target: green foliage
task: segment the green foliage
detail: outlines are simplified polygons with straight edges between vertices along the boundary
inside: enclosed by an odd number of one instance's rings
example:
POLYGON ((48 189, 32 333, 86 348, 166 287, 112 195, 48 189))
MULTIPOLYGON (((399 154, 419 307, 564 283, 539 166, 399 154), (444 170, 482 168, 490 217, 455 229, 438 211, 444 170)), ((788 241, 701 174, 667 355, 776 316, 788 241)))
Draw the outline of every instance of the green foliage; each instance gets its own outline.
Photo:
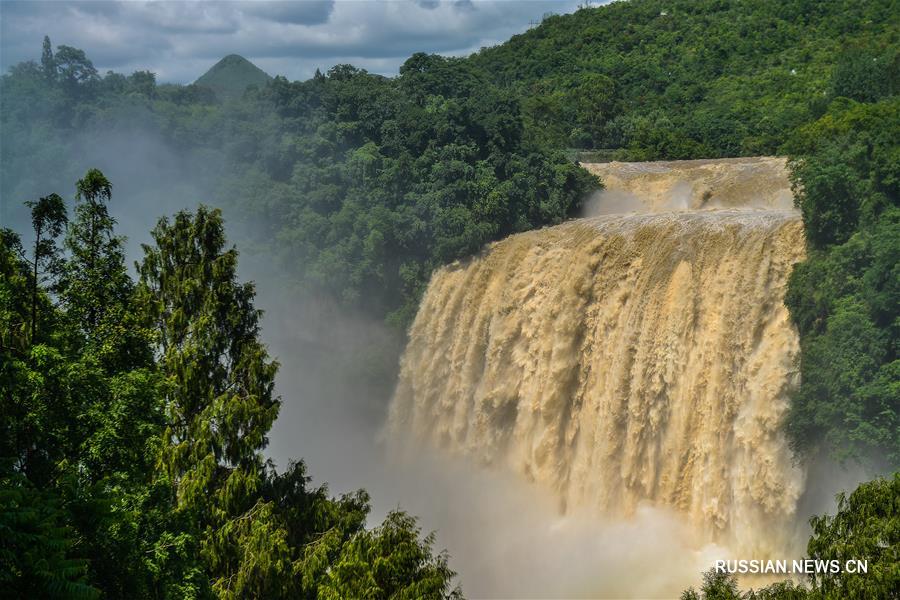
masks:
POLYGON ((158 364, 166 381, 166 421, 161 456, 167 477, 175 483, 178 508, 191 514, 203 533, 200 549, 212 569, 213 588, 220 597, 268 596, 262 584, 273 576, 270 570, 289 570, 289 556, 278 527, 272 525, 272 506, 256 498, 264 478, 261 451, 267 443, 266 435, 278 413, 279 401, 273 397, 274 377, 277 368, 258 339, 260 313, 252 306, 253 284, 239 284, 236 279, 237 251, 226 248, 221 213, 201 207, 195 215, 179 213, 171 224, 164 217, 153 231, 155 246, 144 246, 139 294, 145 298, 162 352, 158 364))
POLYGON ((82 84, 94 82, 98 79, 98 73, 93 64, 86 56, 83 50, 64 45, 59 45, 52 62, 56 67, 59 79, 71 90, 75 90, 82 84))
POLYGON ((0 582, 4 597, 93 599, 100 597, 100 591, 86 582, 87 560, 68 557, 70 549, 77 543, 72 528, 66 525, 66 514, 57 497, 37 489, 20 473, 11 474, 4 468, 0 488, 0 582))
POLYGON ((763 588, 751 590, 745 594, 746 600, 809 600, 810 597, 815 597, 805 585, 789 580, 771 584, 763 588))
POLYGON ((616 156, 633 160, 704 158, 778 153, 795 128, 816 118, 820 103, 838 95, 867 102, 896 93, 898 60, 894 3, 888 0, 857 3, 796 0, 775 3, 708 0, 635 0, 579 10, 571 15, 549 16, 537 27, 471 57, 472 68, 523 100, 527 138, 578 148, 617 149, 616 156))
POLYGON ((166 404, 171 429, 163 436, 172 443, 171 455, 165 458, 171 477, 181 479, 200 463, 211 460, 217 465, 260 467, 261 460, 257 453, 266 445, 266 433, 277 415, 279 403, 273 396, 274 376, 277 368, 258 339, 260 312, 253 307, 254 287, 250 283, 240 284, 236 280, 237 253, 234 248, 226 249, 221 212, 200 207, 195 215, 185 212, 178 213, 171 224, 164 217, 153 231, 154 246, 144 246, 145 256, 139 268, 141 289, 139 293, 145 297, 162 352, 159 364, 171 387, 166 404))
POLYGON ((31 258, 30 305, 30 336, 32 341, 37 339, 37 330, 43 310, 39 292, 40 284, 49 281, 52 287, 62 271, 63 264, 60 258, 60 250, 56 242, 62 231, 67 219, 64 201, 55 193, 35 201, 25 202, 30 209, 34 240, 31 258))
MULTIPOLYGON (((605 156, 643 160, 766 154, 788 151, 798 129, 818 119, 831 101, 839 97, 867 101, 891 97, 898 64, 890 0, 856 3, 797 0, 774 3, 679 0, 633 0, 546 18, 540 26, 465 59, 414 54, 392 80, 341 64, 304 82, 271 79, 241 57, 228 56, 191 86, 156 85, 150 73, 97 75, 84 53, 60 45, 54 56, 47 39, 41 62, 19 64, 1 79, 0 120, 6 142, 0 150, 0 194, 5 198, 35 198, 49 181, 63 186, 84 171, 84 148, 102 155, 108 138, 158 142, 171 163, 136 187, 148 204, 170 197, 177 209, 201 197, 214 197, 248 236, 241 244, 255 255, 271 257, 288 284, 319 288, 342 303, 402 326, 409 322, 432 269, 477 251, 486 243, 518 231, 553 224, 573 214, 597 182, 565 159, 561 148, 606 149, 605 156)), ((862 215, 845 197, 858 191, 840 164, 809 165, 809 180, 824 209, 819 216, 824 235, 847 236, 862 215)), ((14 203, 5 203, 0 218, 6 224, 18 220, 14 203)))
POLYGON ((814 249, 823 249, 834 244, 844 243, 860 227, 871 223, 888 206, 896 206, 900 188, 900 153, 895 142, 900 132, 900 97, 891 97, 872 104, 862 104, 842 99, 835 100, 820 119, 801 128, 787 146, 793 157, 792 174, 798 206, 803 213, 808 239, 814 249))
POLYGON ((67 507, 59 495, 42 488, 54 475, 53 465, 74 441, 67 430, 71 397, 58 397, 49 402, 42 394, 46 383, 51 389, 67 383, 58 379, 59 372, 46 373, 42 367, 58 364, 59 353, 43 343, 52 339, 43 326, 37 339, 31 333, 32 304, 36 293, 43 312, 48 310, 44 290, 34 287, 31 268, 22 257, 24 253, 17 236, 8 230, 2 230, 0 236, 0 328, 4 332, 0 352, 0 504, 0 578, 4 589, 24 597, 97 597, 97 590, 86 583, 87 562, 71 556, 70 551, 76 544, 77 534, 67 521, 67 507))
POLYGON ((714 568, 703 574, 703 583, 699 592, 691 588, 683 592, 679 599, 683 600, 743 600, 746 596, 739 591, 736 577, 730 574, 717 572, 714 568))
POLYGON ((792 581, 777 582, 762 588, 743 591, 739 589, 736 575, 717 572, 714 568, 703 573, 703 582, 699 591, 690 588, 681 593, 680 600, 807 600, 820 597, 810 593, 809 589, 792 581))
POLYGON ((257 185, 249 185, 241 207, 257 213, 251 220, 272 223, 270 234, 278 241, 274 250, 290 268, 301 268, 301 279, 375 315, 391 314, 391 321, 408 323, 431 271, 438 265, 476 252, 487 242, 518 231, 560 221, 577 208, 586 192, 597 185, 593 178, 565 160, 561 154, 544 152, 523 142, 519 103, 490 85, 463 60, 416 54, 403 65, 400 77, 392 81, 345 66, 332 69, 326 76, 294 84, 277 77, 264 95, 284 119, 280 129, 281 140, 268 145, 279 152, 257 167, 278 182, 268 206, 250 200, 260 193, 257 185))
POLYGON ((91 169, 76 185, 76 197, 75 216, 68 229, 65 245, 70 254, 60 286, 60 296, 66 308, 66 314, 76 327, 80 327, 92 354, 112 370, 147 361, 146 352, 141 357, 140 346, 146 351, 146 343, 133 343, 129 338, 131 334, 140 332, 126 310, 133 286, 125 268, 123 244, 124 240, 113 232, 115 221, 109 214, 107 204, 112 198, 111 184, 97 169, 91 169))
POLYGON ((384 523, 374 530, 361 532, 342 548, 340 555, 318 588, 318 597, 323 599, 338 600, 345 598, 376 599, 424 599, 461 598, 460 588, 450 588, 450 581, 454 574, 447 565, 447 557, 443 555, 434 556, 430 548, 433 543, 433 536, 428 536, 424 545, 420 543, 415 519, 401 512, 392 512, 386 518, 384 523))
POLYGON ((875 469, 895 470, 900 463, 900 286, 900 157, 896 143, 900 135, 900 100, 893 96, 868 105, 837 98, 819 120, 803 128, 792 144, 797 157, 791 162, 797 202, 803 214, 810 250, 808 260, 794 268, 785 301, 802 336, 801 384, 787 425, 796 449, 807 454, 824 445, 836 459, 859 461, 875 469))
MULTIPOLYGON (((32 199, 83 174, 86 151, 102 153, 110 139, 154 140, 173 161, 155 173, 145 195, 128 198, 136 206, 213 194, 248 233, 247 247, 272 261, 288 285, 304 285, 401 326, 409 322, 432 270, 512 233, 559 222, 573 213, 599 182, 566 159, 561 148, 602 149, 604 156, 647 160, 788 152, 809 243, 808 258, 791 277, 786 301, 802 337, 801 383, 787 427, 801 456, 823 449, 878 469, 900 465, 900 283, 900 165, 895 12, 892 2, 750 2, 634 0, 547 18, 541 26, 465 60, 415 54, 392 80, 342 64, 305 82, 270 81, 233 56, 192 86, 158 85, 150 72, 99 75, 83 51, 44 40, 41 61, 16 64, 0 81, 0 197, 32 199)), ((369 498, 361 492, 333 500, 324 487, 311 488, 302 462, 279 474, 260 457, 279 404, 271 389, 276 367, 259 341, 252 286, 236 281, 236 250, 226 248, 220 213, 203 208, 159 223, 135 285, 124 268, 123 245, 107 209, 113 187, 93 169, 80 180, 74 218, 67 226, 58 196, 44 196, 31 206, 36 239, 29 256, 12 230, 0 230, 0 488, 1 576, 29 595, 102 593, 114 597, 453 597, 452 573, 411 519, 397 512, 375 531, 364 530, 369 498), (19 552, 23 539, 44 552, 19 552), (65 228, 65 258, 57 244, 65 228)), ((694 597, 739 597, 731 579, 711 575, 694 597)), ((798 598, 806 591, 780 583, 748 594, 753 598, 798 598)), ((14 202, 2 202, 0 222, 28 225, 14 202)), ((821 521, 819 539, 865 529, 821 521)), ((832 597, 858 592, 836 581, 832 597)), ((878 581, 893 583, 893 570, 878 581)))
POLYGON ((864 560, 868 562, 867 574, 858 575, 839 573, 813 574, 810 579, 817 598, 888 598, 900 588, 900 472, 889 479, 879 479, 862 484, 848 497, 843 493, 838 496, 838 510, 834 516, 825 515, 811 518, 813 533, 807 547, 810 558, 817 559, 839 560, 842 564, 848 560, 864 560))
POLYGON ((54 57, 50 40, 48 36, 44 36, 41 61, 41 70, 46 78, 51 82, 55 80, 57 76, 57 65, 54 57))
POLYGON ((254 287, 237 281, 237 251, 227 247, 220 212, 203 208, 159 221, 140 267, 137 286, 124 269, 120 239, 106 208, 113 187, 101 172, 91 169, 77 184, 76 214, 65 230, 67 257, 56 257, 66 217, 57 195, 48 196, 32 204, 38 240, 30 262, 16 233, 0 229, 0 587, 14 597, 83 598, 314 598, 328 586, 335 568, 349 562, 374 574, 383 593, 404 598, 449 590, 453 576, 443 555, 432 555, 433 537, 421 537, 413 519, 394 517, 372 533, 364 529, 369 500, 363 491, 332 500, 325 487, 311 488, 303 463, 294 463, 281 475, 261 455, 281 401, 272 394, 277 366, 259 340, 259 312, 253 305, 254 287), (52 257, 65 259, 65 271, 54 297, 39 274, 52 257), (40 308, 40 327, 32 334, 34 301, 40 308))
MULTIPOLYGON (((127 364, 121 356, 105 362, 96 344, 86 338, 88 329, 66 310, 69 301, 55 307, 44 283, 58 289, 65 282, 80 281, 79 290, 96 290, 108 283, 86 277, 89 256, 95 258, 93 277, 100 279, 119 272, 127 279, 120 257, 104 251, 112 237, 97 236, 93 254, 88 245, 77 245, 79 256, 67 256, 64 282, 46 281, 39 268, 50 259, 58 260, 56 241, 66 220, 59 196, 51 195, 32 204, 36 237, 34 258, 28 262, 16 236, 7 231, 3 236, 0 300, 4 333, 0 377, 3 440, 0 446, 2 489, 14 498, 26 494, 33 504, 27 520, 15 520, 10 535, 32 535, 31 528, 53 521, 73 542, 55 546, 59 561, 42 563, 40 542, 35 542, 36 553, 24 553, 15 585, 35 586, 27 579, 41 572, 39 579, 79 582, 119 595, 139 595, 143 583, 133 565, 140 564, 140 546, 134 530, 140 524, 136 511, 127 509, 136 502, 154 460, 147 436, 157 437, 161 423, 158 397, 155 393, 158 382, 147 362, 152 352, 142 331, 130 331, 114 344, 124 356, 144 356, 144 364, 127 364), (33 335, 28 334, 35 301, 42 319, 33 335), (76 579, 71 565, 79 565, 76 579)), ((80 588, 56 583, 48 593, 63 597, 78 597, 80 588)), ((67 238, 77 240, 76 230, 85 233, 88 217, 68 226, 67 238)), ((126 295, 120 298, 123 312, 131 312, 130 298, 126 295)), ((60 297, 75 298, 71 288, 63 290, 60 297)), ((94 180, 104 180, 98 172, 94 180)), ((115 324, 122 329, 128 322, 115 324)))
POLYGON ((873 102, 900 92, 900 52, 886 53, 881 55, 858 47, 851 47, 840 55, 833 71, 829 93, 834 97, 844 97, 863 102, 873 102))
POLYGON ((807 546, 808 558, 815 560, 838 561, 842 567, 838 573, 809 573, 802 586, 790 581, 777 582, 763 588, 744 592, 738 589, 736 576, 711 570, 703 574, 703 584, 699 593, 690 588, 681 595, 682 600, 864 600, 871 598, 893 598, 900 587, 900 473, 895 473, 891 478, 874 480, 862 484, 847 497, 843 492, 837 496, 837 511, 835 515, 814 516, 810 521, 813 531, 807 546), (865 561, 868 567, 866 573, 849 573, 843 568, 847 561, 865 561))
MULTIPOLYGON (((421 54, 410 58, 398 78, 388 79, 342 64, 304 83, 277 78, 221 103, 204 93, 207 75, 192 86, 155 85, 145 73, 81 81, 75 91, 24 66, 3 77, 0 111, 4 133, 12 142, 0 148, 0 192, 5 198, 44 188, 45 179, 30 179, 35 163, 45 172, 73 178, 84 169, 77 159, 84 147, 102 149, 109 137, 158 141, 177 166, 148 182, 154 203, 167 196, 193 202, 200 192, 219 198, 221 206, 249 232, 245 247, 272 258, 288 284, 316 288, 346 305, 402 326, 409 322, 433 268, 478 251, 485 243, 515 232, 559 222, 577 210, 584 196, 599 183, 555 150, 526 140, 519 99, 495 86, 468 61, 421 54)), ((580 109, 590 128, 593 106, 607 106, 608 100, 591 95, 607 89, 611 81, 601 77, 581 87, 580 109)), ((244 81, 243 71, 253 65, 227 57, 215 74, 244 81)), ((16 221, 13 210, 4 206, 4 220, 16 221)))

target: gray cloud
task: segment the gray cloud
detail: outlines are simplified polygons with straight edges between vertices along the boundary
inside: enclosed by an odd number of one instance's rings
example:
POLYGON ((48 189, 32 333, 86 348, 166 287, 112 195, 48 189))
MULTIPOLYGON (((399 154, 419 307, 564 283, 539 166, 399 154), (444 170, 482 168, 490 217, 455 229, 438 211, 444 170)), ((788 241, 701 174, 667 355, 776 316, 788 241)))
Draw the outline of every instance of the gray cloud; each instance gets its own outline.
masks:
POLYGON ((16 0, 0 2, 0 67, 4 71, 22 60, 39 60, 42 36, 49 35, 54 44, 65 44, 84 49, 100 71, 113 70, 125 73, 144 69, 156 72, 160 81, 189 83, 226 54, 239 53, 274 75, 281 74, 293 79, 307 79, 317 68, 325 70, 338 63, 350 63, 380 74, 393 75, 410 54, 421 51, 461 56, 502 41, 523 30, 546 12, 566 13, 576 9, 577 0, 424 0, 410 1, 354 0, 277 1, 247 0, 236 2, 98 1, 25 2, 16 0))
POLYGON ((334 8, 335 0, 280 1, 270 2, 262 0, 253 0, 238 3, 240 10, 246 14, 254 15, 277 22, 310 25, 326 24, 334 8))

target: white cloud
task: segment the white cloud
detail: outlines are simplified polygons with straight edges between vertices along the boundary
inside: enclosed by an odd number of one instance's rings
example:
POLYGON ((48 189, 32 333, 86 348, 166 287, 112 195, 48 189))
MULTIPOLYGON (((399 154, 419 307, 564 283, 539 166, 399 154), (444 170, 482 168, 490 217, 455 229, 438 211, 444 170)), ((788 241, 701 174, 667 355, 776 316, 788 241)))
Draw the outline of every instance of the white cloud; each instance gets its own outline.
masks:
POLYGON ((317 68, 325 70, 338 63, 350 63, 379 74, 394 75, 404 60, 416 51, 461 56, 502 41, 523 30, 546 12, 566 13, 576 9, 577 0, 420 0, 396 1, 374 0, 305 0, 271 2, 251 0, 237 2, 105 1, 24 2, 0 1, 0 66, 4 70, 23 60, 39 60, 42 36, 49 35, 54 44, 65 44, 84 49, 100 71, 113 70, 126 73, 146 69, 156 72, 160 81, 190 83, 225 54, 241 54, 273 75, 280 74, 296 80, 308 78, 317 68))

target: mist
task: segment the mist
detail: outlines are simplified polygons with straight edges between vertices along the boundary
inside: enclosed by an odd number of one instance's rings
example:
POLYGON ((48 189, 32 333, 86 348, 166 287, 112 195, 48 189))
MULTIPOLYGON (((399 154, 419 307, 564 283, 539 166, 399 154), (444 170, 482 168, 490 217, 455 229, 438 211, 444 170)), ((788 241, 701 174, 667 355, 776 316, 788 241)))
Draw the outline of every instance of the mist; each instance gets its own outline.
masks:
MULTIPOLYGON (((99 356, 74 300, 49 311, 57 288, 34 284, 43 265, 5 261, 18 304, 9 328, 26 365, 8 411, 25 435, 7 435, 22 460, 21 473, 73 544, 45 536, 60 557, 60 581, 94 586, 101 596, 184 595, 183 590, 236 596, 349 595, 384 575, 382 556, 353 557, 371 531, 359 532, 360 507, 319 500, 294 479, 251 470, 261 456, 283 474, 295 460, 330 497, 366 490, 369 530, 399 509, 419 520, 418 550, 445 555, 465 598, 672 598, 693 587, 722 559, 805 559, 814 516, 836 513, 836 496, 895 469, 898 448, 890 436, 896 332, 890 329, 893 204, 898 204, 890 170, 896 87, 888 84, 897 64, 887 2, 825 6, 813 15, 739 2, 693 10, 628 2, 498 2, 418 0, 411 2, 100 3, 68 0, 61 3, 3 2, 0 101, 0 226, 20 233, 27 255, 34 249, 29 202, 57 192, 74 215, 76 181, 98 168, 112 184, 111 212, 133 280, 158 220, 204 205, 222 211, 227 244, 238 249, 237 280, 254 284, 260 339, 279 366, 273 386, 281 408, 273 424, 266 360, 236 327, 209 328, 210 340, 175 356, 92 370, 99 356), (192 395, 225 344, 228 393, 192 395), (53 476, 47 456, 75 478, 117 482, 116 495, 53 476), (54 377, 75 371, 104 384, 74 393, 54 377), (27 348, 59 349, 44 383, 27 348), (141 507, 94 520, 78 511, 97 498, 100 506, 141 507), (159 376, 186 382, 178 395, 140 383, 159 376), (32 426, 31 402, 54 417, 32 426), (864 467, 836 462, 828 451, 859 458, 864 467)), ((186 335, 205 332, 231 304, 185 302, 181 293, 221 278, 179 272, 158 296, 176 315, 199 316, 186 335)), ((879 574, 885 564, 862 532, 811 553, 865 552, 879 574)), ((403 567, 414 587, 426 576, 451 589, 440 558, 424 576, 403 567)), ((763 587, 788 575, 745 576, 736 581, 743 590, 763 587)), ((29 567, 42 578, 49 558, 31 551, 29 567)), ((413 554, 396 545, 384 548, 387 560, 407 560, 413 554)), ((830 582, 796 574, 796 583, 825 589, 830 582)), ((147 338, 139 323, 121 319, 122 332, 135 332, 147 338)), ((93 268, 81 269, 93 285, 105 281, 93 268)), ((146 309, 129 298, 125 311, 146 309)))
MULTIPOLYGON (((552 492, 513 473, 428 446, 387 428, 386 419, 394 380, 384 381, 381 360, 389 355, 396 361, 401 343, 394 331, 371 319, 337 310, 325 300, 286 295, 275 280, 258 279, 258 305, 266 310, 264 336, 281 365, 276 384, 283 401, 281 413, 273 429, 268 454, 282 468, 291 459, 304 458, 315 483, 327 482, 332 495, 365 488, 373 497, 369 525, 377 525, 389 511, 400 508, 418 517, 424 532, 436 533, 436 549, 446 550, 466 596, 477 598, 669 598, 700 582, 700 574, 720 559, 744 558, 724 545, 707 542, 679 514, 646 502, 629 519, 605 520, 599 511, 585 508, 565 510, 552 492)), ((819 466, 814 478, 818 483, 806 489, 791 536, 793 553, 785 558, 801 558, 810 529, 805 517, 835 510, 834 493, 851 490, 866 477, 831 464, 819 466)), ((744 587, 759 587, 773 581, 760 576, 742 579, 744 587)))
POLYGON ((648 213, 663 210, 685 210, 689 208, 689 201, 691 194, 691 185, 686 182, 679 182, 670 189, 652 206, 635 193, 624 189, 606 189, 595 192, 584 202, 579 217, 589 217, 628 213, 648 213))
POLYGON ((376 526, 389 511, 399 508, 419 517, 424 533, 435 532, 437 549, 449 551, 451 568, 457 571, 465 594, 475 598, 664 598, 696 582, 697 575, 719 558, 730 555, 725 548, 703 542, 677 514, 648 505, 641 507, 630 521, 606 521, 598 513, 585 510, 565 512, 550 492, 511 473, 432 449, 385 427, 396 364, 385 381, 382 359, 390 355, 396 362, 400 348, 397 333, 364 316, 337 311, 324 299, 285 295, 274 281, 258 280, 258 305, 266 309, 264 337, 281 364, 276 386, 283 401, 281 413, 273 429, 268 454, 281 467, 291 459, 304 458, 315 483, 327 482, 331 493, 338 494, 364 488, 372 495, 369 525, 376 526))
MULTIPOLYGON (((110 215, 117 220, 116 233, 126 237, 126 261, 129 265, 142 257, 141 245, 151 241, 150 231, 161 217, 170 216, 181 210, 193 210, 200 204, 216 207, 223 207, 214 183, 216 174, 222 173, 223 162, 221 157, 189 157, 175 150, 157 133, 145 128, 136 128, 125 131, 91 130, 67 141, 67 147, 77 159, 69 162, 66 170, 40 166, 27 173, 6 173, 2 188, 7 191, 0 199, 5 226, 11 227, 28 239, 31 227, 29 210, 24 203, 55 192, 64 198, 71 214, 75 199, 75 183, 91 168, 98 168, 112 183, 112 199, 109 205, 110 215)), ((229 232, 239 236, 243 228, 225 213, 229 232)))
MULTIPOLYGON (((466 594, 478 598, 665 598, 699 582, 700 574, 718 559, 734 558, 727 546, 707 542, 675 512, 645 503, 628 519, 605 520, 600 511, 584 507, 566 510, 549 490, 510 472, 480 464, 471 458, 429 448, 385 426, 404 342, 404 333, 366 315, 346 309, 320 291, 287 284, 274 260, 253 243, 256 233, 238 209, 230 209, 208 175, 222 171, 219 157, 188 162, 157 136, 148 131, 106 132, 75 143, 83 149, 80 172, 96 166, 114 183, 111 213, 118 221, 117 231, 127 237, 128 264, 141 259, 140 244, 150 242, 150 231, 160 217, 203 204, 223 207, 229 239, 239 246, 241 278, 257 283, 257 307, 263 309, 262 336, 281 366, 275 384, 283 403, 266 454, 282 469, 292 460, 304 459, 315 484, 327 483, 332 495, 364 489, 373 497, 369 525, 377 525, 390 510, 400 508, 418 516, 424 532, 436 532, 436 548, 446 550, 466 594)), ((866 474, 821 461, 810 468, 810 484, 800 501, 792 538, 798 558, 809 533, 808 515, 834 511, 834 494, 866 480, 866 474)), ((585 202, 585 216, 650 211, 639 195, 624 189, 607 188, 585 202)), ((46 178, 19 184, 17 196, 32 198, 55 191, 71 201, 74 184, 71 174, 48 173, 46 178)), ((693 187, 688 181, 670 183, 665 202, 669 210, 688 209, 693 187)), ((5 206, 20 232, 26 233, 27 211, 5 206)), ((769 581, 749 579, 741 585, 763 585, 769 581)))

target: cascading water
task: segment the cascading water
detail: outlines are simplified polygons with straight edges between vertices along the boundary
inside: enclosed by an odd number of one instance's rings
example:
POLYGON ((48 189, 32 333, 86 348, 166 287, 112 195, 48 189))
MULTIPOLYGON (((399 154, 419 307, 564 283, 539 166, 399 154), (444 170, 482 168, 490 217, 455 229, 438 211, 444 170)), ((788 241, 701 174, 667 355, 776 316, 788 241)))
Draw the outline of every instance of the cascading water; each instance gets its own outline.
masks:
POLYGON ((754 167, 760 183, 743 186, 745 197, 716 203, 715 190, 697 193, 698 177, 676 163, 605 166, 609 189, 641 198, 646 212, 591 217, 511 237, 487 247, 479 256, 439 269, 432 278, 411 330, 391 411, 390 427, 451 452, 467 455, 484 464, 509 469, 556 492, 561 509, 588 508, 609 517, 629 517, 644 503, 666 507, 682 514, 703 537, 757 557, 775 555, 788 544, 788 530, 803 487, 803 473, 794 467, 781 426, 797 376, 798 339, 782 300, 790 268, 804 256, 803 226, 794 210, 781 208, 787 183, 777 158, 726 162, 717 184, 728 189, 728 171, 751 182, 754 167), (705 204, 743 208, 667 211, 663 180, 688 189, 688 198, 702 198, 705 204), (648 197, 648 178, 656 180, 657 192, 648 197))

